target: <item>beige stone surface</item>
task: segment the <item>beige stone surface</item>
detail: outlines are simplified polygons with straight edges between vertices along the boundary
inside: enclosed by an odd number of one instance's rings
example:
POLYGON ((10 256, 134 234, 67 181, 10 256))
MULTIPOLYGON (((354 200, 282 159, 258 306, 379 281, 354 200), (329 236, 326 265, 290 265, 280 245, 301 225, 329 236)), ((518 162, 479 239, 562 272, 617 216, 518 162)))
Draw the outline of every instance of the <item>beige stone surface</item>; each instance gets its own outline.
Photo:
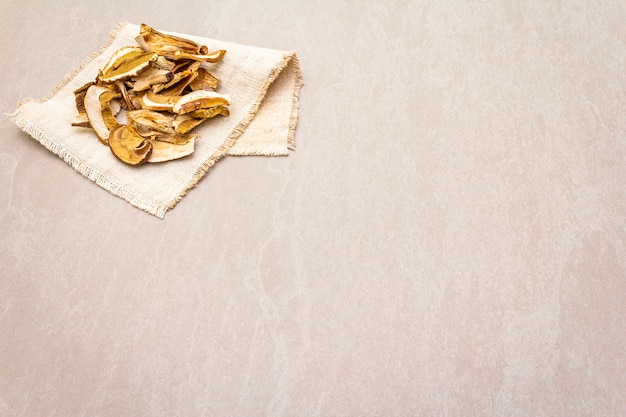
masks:
POLYGON ((3 0, 0 4, 0 112, 0 416, 626 416, 626 50, 626 4, 622 1, 432 1, 154 2, 50 2, 3 0), (228 157, 223 160, 162 220, 141 211, 93 184, 21 131, 6 117, 24 97, 41 98, 102 42, 118 21, 145 22, 157 28, 298 53, 304 74, 295 152, 284 158, 228 157))

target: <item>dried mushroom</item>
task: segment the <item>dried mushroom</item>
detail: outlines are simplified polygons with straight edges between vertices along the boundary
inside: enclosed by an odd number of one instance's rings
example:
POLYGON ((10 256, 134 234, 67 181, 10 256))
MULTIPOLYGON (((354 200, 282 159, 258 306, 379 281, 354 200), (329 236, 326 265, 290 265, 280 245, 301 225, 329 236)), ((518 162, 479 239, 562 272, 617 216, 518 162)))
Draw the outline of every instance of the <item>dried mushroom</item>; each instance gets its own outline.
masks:
POLYGON ((189 155, 194 152, 195 141, 195 137, 193 137, 188 140, 184 141, 179 140, 180 143, 176 143, 175 139, 171 141, 157 140, 152 141, 152 152, 150 156, 147 160, 147 162, 152 163, 162 162, 181 158, 189 155))
POLYGON ((149 140, 141 136, 132 126, 126 125, 120 125, 110 131, 109 146, 114 155, 124 162, 133 165, 138 165, 147 161, 152 151, 153 143, 149 140))
POLYGON ((108 144, 109 136, 111 130, 120 124, 115 117, 114 110, 111 105, 112 100, 120 97, 120 94, 108 88, 96 85, 91 85, 87 90, 84 100, 85 112, 87 115, 90 125, 93 129, 100 140, 104 144, 108 144))
POLYGON ((172 107, 172 111, 177 114, 185 114, 200 109, 205 109, 217 106, 226 106, 230 104, 230 98, 228 95, 224 95, 208 90, 198 90, 182 96, 172 107))
POLYGON ((85 84, 74 91, 76 108, 78 113, 71 125, 93 129, 100 141, 109 147, 113 154, 123 162, 133 165, 173 160, 187 156, 194 152, 197 135, 189 132, 210 118, 229 115, 230 96, 214 92, 220 84, 220 80, 206 68, 209 64, 219 62, 227 51, 220 49, 210 52, 208 47, 181 37, 165 34, 142 23, 136 40, 139 46, 126 46, 115 51, 93 81, 85 84))

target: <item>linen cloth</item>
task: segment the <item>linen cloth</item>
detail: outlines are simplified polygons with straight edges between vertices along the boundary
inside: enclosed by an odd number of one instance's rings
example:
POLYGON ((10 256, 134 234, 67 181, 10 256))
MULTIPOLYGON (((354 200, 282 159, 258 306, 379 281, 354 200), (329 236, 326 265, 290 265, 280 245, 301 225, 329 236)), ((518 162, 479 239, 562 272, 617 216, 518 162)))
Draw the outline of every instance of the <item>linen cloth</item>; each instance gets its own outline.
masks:
POLYGON ((70 126, 77 114, 73 90, 94 79, 113 53, 122 46, 137 45, 135 38, 139 33, 139 25, 121 22, 112 32, 106 44, 85 59, 83 63, 60 82, 49 95, 39 100, 24 99, 10 117, 19 127, 87 178, 136 207, 161 218, 180 201, 190 188, 194 187, 216 162, 227 155, 248 155, 285 156, 295 147, 295 131, 298 115, 298 95, 302 85, 300 68, 296 53, 249 46, 157 29, 165 33, 181 36, 207 46, 209 50, 226 49, 226 54, 219 63, 209 64, 210 71, 222 81, 216 92, 231 95, 230 116, 217 117, 207 121, 193 131, 199 135, 192 155, 176 160, 160 163, 131 166, 119 161, 108 148, 100 143, 92 129, 70 126))

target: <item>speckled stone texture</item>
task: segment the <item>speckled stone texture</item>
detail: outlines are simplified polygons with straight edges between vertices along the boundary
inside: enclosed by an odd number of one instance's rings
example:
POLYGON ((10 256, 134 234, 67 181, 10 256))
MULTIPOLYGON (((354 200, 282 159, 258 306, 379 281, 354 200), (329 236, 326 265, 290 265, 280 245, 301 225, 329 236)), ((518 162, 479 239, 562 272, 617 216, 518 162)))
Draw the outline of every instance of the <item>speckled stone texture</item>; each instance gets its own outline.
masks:
POLYGON ((295 152, 284 158, 226 157, 162 220, 138 210, 92 183, 17 128, 4 114, 0 121, 0 417, 81 416, 625 416, 626 407, 626 7, 624 1, 375 1, 209 2, 110 1, 105 8, 88 2, 4 1, 0 3, 0 113, 11 113, 23 97, 43 97, 72 69, 105 40, 117 22, 147 23, 156 28, 298 53, 304 76, 295 152))

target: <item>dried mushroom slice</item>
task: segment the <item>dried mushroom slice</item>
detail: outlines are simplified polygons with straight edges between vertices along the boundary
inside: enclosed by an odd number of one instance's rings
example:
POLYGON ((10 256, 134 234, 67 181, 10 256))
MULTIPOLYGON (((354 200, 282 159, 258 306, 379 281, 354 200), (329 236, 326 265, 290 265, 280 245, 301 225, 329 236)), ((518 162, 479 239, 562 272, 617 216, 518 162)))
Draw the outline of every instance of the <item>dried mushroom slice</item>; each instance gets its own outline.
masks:
POLYGON ((201 90, 216 90, 220 83, 219 79, 204 68, 200 67, 197 71, 197 76, 189 85, 192 91, 201 90))
POLYGON ((225 106, 230 104, 230 96, 217 93, 213 91, 203 90, 197 90, 181 97, 172 108, 173 113, 184 114, 200 109, 218 106, 225 106))
POLYGON ((151 51, 168 59, 174 59, 174 53, 178 51, 193 54, 206 54, 208 50, 207 46, 200 45, 188 39, 172 35, 167 35, 160 32, 147 25, 142 23, 140 27, 140 33, 136 40, 140 46, 147 51, 151 51))
POLYGON ((229 112, 228 107, 222 106, 217 106, 208 108, 195 110, 186 114, 190 116, 196 118, 211 118, 220 115, 224 116, 228 116, 229 112))
POLYGON ((157 84, 162 84, 170 82, 174 78, 174 74, 169 70, 164 69, 156 67, 151 67, 146 70, 139 75, 135 81, 133 85, 133 89, 137 92, 146 90, 157 84))
POLYGON ((129 123, 143 136, 154 136, 160 134, 174 134, 175 131, 173 127, 174 115, 143 109, 129 111, 126 116, 129 123))
POLYGON ((110 131, 109 146, 114 155, 124 162, 133 165, 138 165, 147 161, 152 152, 152 142, 140 135, 132 126, 126 125, 120 125, 110 131))
POLYGON ((100 141, 104 144, 108 144, 109 135, 111 130, 120 124, 115 117, 116 113, 114 104, 112 109, 112 100, 119 98, 120 94, 108 88, 96 85, 92 85, 87 89, 84 100, 85 109, 90 125, 94 130, 100 141))
POLYGON ((145 53, 145 51, 141 47, 133 46, 125 46, 115 51, 101 70, 103 72, 108 72, 114 69, 119 67, 127 61, 145 53))
POLYGON ((189 155, 194 152, 195 144, 195 136, 182 143, 172 143, 160 140, 154 140, 152 143, 152 152, 150 156, 146 161, 150 163, 155 163, 168 161, 181 158, 189 155))
POLYGON ((185 134, 201 124, 209 118, 195 118, 187 114, 182 115, 177 115, 173 121, 172 125, 176 133, 181 134, 185 134))
POLYGON ((112 83, 119 80, 124 80, 137 75, 151 67, 150 63, 154 61, 158 58, 157 54, 150 52, 144 52, 138 53, 132 48, 133 50, 122 56, 117 59, 114 64, 108 65, 105 68, 98 77, 98 80, 104 83, 112 83))
POLYGON ((208 54, 194 54, 185 52, 180 50, 174 52, 173 57, 174 60, 187 59, 198 61, 206 62, 215 63, 221 60, 225 54, 227 50, 217 50, 212 52, 208 54))
POLYGON ((148 90, 147 93, 142 96, 140 100, 141 102, 141 107, 144 109, 160 111, 168 111, 173 112, 172 110, 177 101, 182 97, 180 96, 168 96, 162 95, 155 93, 151 90, 148 90))

